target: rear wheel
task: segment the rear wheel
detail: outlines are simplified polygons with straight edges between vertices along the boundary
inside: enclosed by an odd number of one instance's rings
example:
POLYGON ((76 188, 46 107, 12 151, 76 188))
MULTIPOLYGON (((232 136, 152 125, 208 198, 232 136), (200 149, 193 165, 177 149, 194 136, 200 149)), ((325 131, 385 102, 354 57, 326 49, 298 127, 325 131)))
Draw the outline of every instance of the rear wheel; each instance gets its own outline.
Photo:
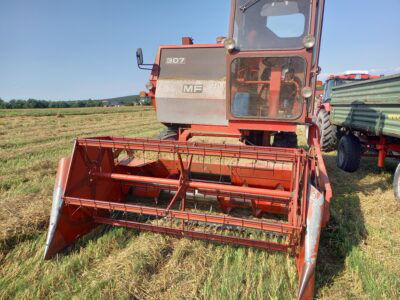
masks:
POLYGON ((394 193, 396 200, 400 202, 400 162, 397 168, 394 176, 393 187, 394 193))
POLYGON ((337 127, 330 122, 329 113, 323 109, 318 113, 317 124, 318 125, 320 132, 320 142, 322 151, 327 152, 329 152, 335 150, 337 145, 337 127))
POLYGON ((357 171, 360 165, 362 151, 361 144, 359 140, 355 135, 350 134, 342 137, 339 143, 337 157, 337 166, 341 169, 347 172, 353 172, 357 171))
POLYGON ((172 128, 165 128, 165 129, 161 131, 158 137, 158 139, 163 140, 170 140, 174 141, 178 140, 178 131, 172 128))

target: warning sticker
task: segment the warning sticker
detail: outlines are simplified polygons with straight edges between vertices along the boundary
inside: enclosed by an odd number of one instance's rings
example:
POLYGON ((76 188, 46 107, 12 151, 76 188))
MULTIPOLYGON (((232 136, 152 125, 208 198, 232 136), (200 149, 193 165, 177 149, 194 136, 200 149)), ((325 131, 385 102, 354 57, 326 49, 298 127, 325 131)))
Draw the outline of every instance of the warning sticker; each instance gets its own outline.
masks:
POLYGON ((400 120, 400 114, 389 114, 388 117, 389 120, 400 120))

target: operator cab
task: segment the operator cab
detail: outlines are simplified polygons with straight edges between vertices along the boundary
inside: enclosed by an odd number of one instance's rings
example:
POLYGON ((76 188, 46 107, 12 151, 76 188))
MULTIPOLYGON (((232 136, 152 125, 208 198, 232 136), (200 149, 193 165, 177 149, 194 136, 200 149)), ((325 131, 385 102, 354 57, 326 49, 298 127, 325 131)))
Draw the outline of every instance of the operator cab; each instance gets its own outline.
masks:
POLYGON ((307 78, 308 68, 311 61, 307 62, 308 49, 314 48, 316 41, 315 36, 310 34, 310 29, 312 10, 312 1, 307 0, 289 1, 265 0, 236 0, 234 11, 234 19, 231 26, 232 39, 235 43, 236 53, 232 51, 234 56, 230 64, 230 115, 232 119, 289 120, 297 120, 304 116, 305 100, 312 96, 312 90, 309 86, 310 82, 307 78))

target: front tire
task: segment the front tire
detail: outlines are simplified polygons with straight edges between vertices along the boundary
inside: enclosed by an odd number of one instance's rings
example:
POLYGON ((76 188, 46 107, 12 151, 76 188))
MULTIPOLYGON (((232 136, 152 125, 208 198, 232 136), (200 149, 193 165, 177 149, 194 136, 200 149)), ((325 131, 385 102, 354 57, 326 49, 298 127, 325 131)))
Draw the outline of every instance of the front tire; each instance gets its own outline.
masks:
POLYGON ((331 124, 329 114, 326 110, 323 109, 322 108, 318 114, 317 122, 320 132, 320 142, 322 151, 326 152, 330 152, 335 150, 337 145, 337 126, 331 124))
POLYGON ((395 198, 400 204, 400 162, 395 172, 393 184, 393 187, 395 198))
POLYGON ((178 139, 178 131, 172 128, 165 128, 165 129, 161 131, 158 137, 158 139, 163 140, 177 141, 178 139))
POLYGON ((358 170, 360 165, 362 151, 361 144, 359 140, 355 135, 350 134, 344 136, 341 138, 338 146, 337 161, 337 166, 344 171, 352 173, 358 170))

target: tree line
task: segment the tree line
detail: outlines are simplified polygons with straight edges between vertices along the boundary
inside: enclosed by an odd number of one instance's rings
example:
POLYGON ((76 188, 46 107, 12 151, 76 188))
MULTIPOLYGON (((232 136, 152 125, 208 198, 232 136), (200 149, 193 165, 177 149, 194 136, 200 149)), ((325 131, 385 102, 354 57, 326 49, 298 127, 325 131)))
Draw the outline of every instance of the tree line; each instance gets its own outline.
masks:
POLYGON ((60 108, 83 107, 96 107, 103 106, 103 102, 96 100, 90 100, 68 101, 58 101, 38 100, 34 99, 22 100, 15 100, 5 101, 0 98, 0 109, 22 109, 45 108, 60 108))
POLYGON ((15 100, 5 101, 0 98, 0 109, 23 109, 46 108, 68 108, 97 107, 101 107, 108 104, 106 103, 117 102, 126 106, 131 106, 140 104, 140 96, 127 96, 123 97, 101 100, 93 100, 91 99, 87 100, 65 101, 53 101, 32 99, 24 100, 15 100))

